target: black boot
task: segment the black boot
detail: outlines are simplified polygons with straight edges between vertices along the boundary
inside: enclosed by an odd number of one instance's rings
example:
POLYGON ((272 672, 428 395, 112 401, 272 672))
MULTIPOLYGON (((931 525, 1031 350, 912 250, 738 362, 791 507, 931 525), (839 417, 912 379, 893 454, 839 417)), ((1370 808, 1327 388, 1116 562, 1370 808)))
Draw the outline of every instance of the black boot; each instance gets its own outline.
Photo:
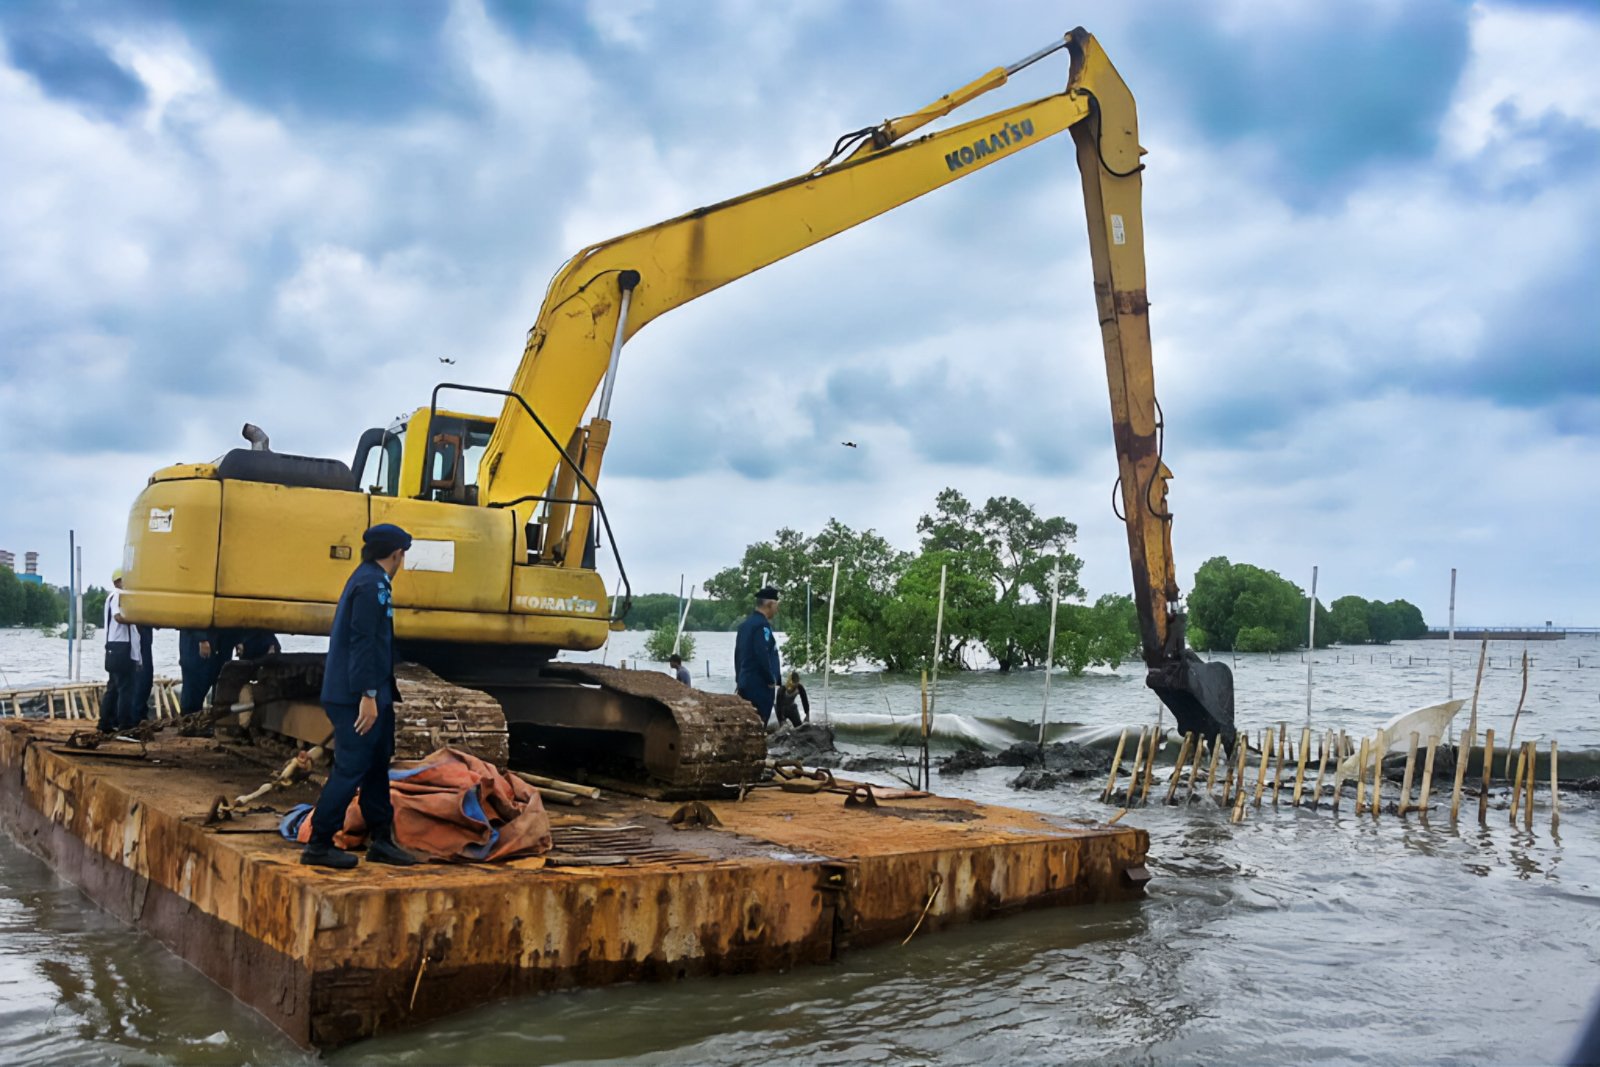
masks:
POLYGON ((303 851, 300 860, 300 864, 345 870, 355 868, 360 861, 356 855, 338 848, 331 839, 320 838, 314 835, 303 851))
POLYGON ((370 833, 367 850, 368 861, 400 866, 410 866, 423 862, 419 858, 401 847, 394 839, 392 822, 374 826, 370 833))

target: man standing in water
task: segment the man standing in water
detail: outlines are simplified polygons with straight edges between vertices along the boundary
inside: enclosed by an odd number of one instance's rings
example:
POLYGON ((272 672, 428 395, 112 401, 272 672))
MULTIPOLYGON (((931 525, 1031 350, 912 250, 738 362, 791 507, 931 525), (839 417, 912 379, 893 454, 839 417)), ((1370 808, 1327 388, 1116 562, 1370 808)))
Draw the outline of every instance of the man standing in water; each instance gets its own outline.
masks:
POLYGON ((773 586, 766 586, 757 593, 755 609, 740 625, 737 631, 735 650, 736 690, 738 694, 755 706, 764 724, 770 721, 776 695, 775 691, 781 680, 781 665, 774 635, 770 624, 777 611, 779 594, 773 586))
POLYGON ((359 790, 361 813, 369 831, 368 860, 406 866, 420 862, 394 841, 388 770, 394 750, 394 703, 399 694, 394 675, 392 580, 413 540, 407 532, 393 524, 381 524, 364 531, 361 562, 347 582, 338 605, 331 632, 321 699, 335 734, 334 765, 312 815, 311 836, 300 863, 346 870, 357 866, 359 858, 336 847, 333 836, 343 827, 348 806, 359 790))

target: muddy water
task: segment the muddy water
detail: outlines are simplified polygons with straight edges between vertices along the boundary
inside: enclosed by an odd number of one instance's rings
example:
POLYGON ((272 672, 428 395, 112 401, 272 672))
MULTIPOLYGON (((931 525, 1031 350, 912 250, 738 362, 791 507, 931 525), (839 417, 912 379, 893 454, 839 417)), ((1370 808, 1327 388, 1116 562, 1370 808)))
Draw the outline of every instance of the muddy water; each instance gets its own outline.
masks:
MULTIPOLYGON (((1266 805, 1237 827, 1212 807, 1138 809, 1126 819, 1151 830, 1153 883, 1142 903, 1033 914, 852 954, 839 964, 784 974, 576 992, 505 1002, 392 1038, 383 1037, 331 1054, 333 1063, 982 1063, 1557 1063, 1600 987, 1600 818, 1594 794, 1564 794, 1560 831, 1552 834, 1542 793, 1533 831, 1513 830, 1497 806, 1482 829, 1473 815, 1452 831, 1446 819, 1353 818, 1266 805)), ((0 1057, 7 1063, 309 1063, 264 1022, 145 938, 110 920, 28 854, 0 837, 0 1057)), ((1394 712, 1444 697, 1443 646, 1420 642, 1333 663, 1337 650, 1318 654, 1314 722, 1359 731, 1394 712)), ((1529 647, 1536 662, 1519 736, 1561 741, 1564 772, 1600 745, 1600 643, 1584 638, 1529 647)), ((941 711, 952 716, 947 745, 969 736, 1001 742, 1036 728, 1042 676, 965 675, 941 690, 941 711)), ((1055 682, 1051 733, 1098 738, 1154 718, 1154 702, 1131 672, 1055 682)), ((851 747, 888 746, 918 700, 911 684, 861 675, 833 681, 829 709, 851 747)), ((1304 716, 1304 665, 1295 657, 1239 657, 1240 720, 1249 727, 1304 716)), ((1018 795, 1006 783, 1015 772, 1000 768, 935 781, 942 791, 1085 817, 1105 815, 1089 786, 1018 795)), ((1504 663, 1522 647, 1492 645, 1499 664, 1486 674, 1479 721, 1505 731, 1521 679, 1504 663)), ((0 631, 0 668, 15 675, 39 649, 42 638, 0 631)), ((709 688, 726 688, 724 635, 703 635, 697 675, 714 659, 709 688)), ((1470 695, 1477 651, 1457 650, 1456 695, 1470 695)), ((610 662, 632 651, 620 634, 610 662)))

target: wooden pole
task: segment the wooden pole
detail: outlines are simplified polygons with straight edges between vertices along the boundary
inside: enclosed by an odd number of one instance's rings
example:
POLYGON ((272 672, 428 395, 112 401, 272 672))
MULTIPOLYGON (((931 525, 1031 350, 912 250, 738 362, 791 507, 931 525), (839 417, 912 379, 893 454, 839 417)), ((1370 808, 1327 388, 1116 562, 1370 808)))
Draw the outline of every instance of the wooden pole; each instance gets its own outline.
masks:
POLYGON ((1292 806, 1299 807, 1301 802, 1304 774, 1311 741, 1309 727, 1303 727, 1301 734, 1297 764, 1295 784, 1292 801, 1292 806))
POLYGON ((1306 659, 1307 669, 1306 698, 1306 726, 1310 725, 1312 713, 1314 659, 1317 595, 1317 587, 1318 567, 1314 565, 1308 611, 1308 646, 1306 659))
MULTIPOLYGON (((1320 792, 1323 785, 1329 751, 1335 743, 1334 733, 1330 727, 1319 752, 1318 771, 1311 807, 1314 813, 1320 801, 1320 792)), ((1337 756, 1335 758, 1337 764, 1337 756)))
POLYGON ((1259 808, 1263 794, 1268 764, 1272 754, 1273 742, 1273 728, 1268 726, 1265 737, 1258 772, 1258 776, 1253 799, 1253 806, 1259 808))
MULTIPOLYGON (((824 723, 831 723, 830 711, 831 669, 831 646, 836 599, 839 562, 836 558, 833 565, 832 576, 830 589, 828 617, 825 640, 825 662, 823 716, 824 723)), ((937 661, 935 661, 935 671, 937 666, 937 661)))
POLYGON ((1213 787, 1217 770, 1219 757, 1224 747, 1220 733, 1214 740, 1212 746, 1212 758, 1210 764, 1207 782, 1206 796, 1210 798, 1213 794, 1213 787))
POLYGON ((1494 732, 1492 728, 1486 730, 1482 767, 1478 814, 1480 824, 1486 825, 1488 800, 1494 749, 1494 732))
POLYGON ((1043 758, 1043 747, 1045 743, 1054 654, 1057 631, 1057 621, 1059 597, 1059 562, 1051 571, 1051 614, 1048 637, 1043 705, 1038 738, 1041 762, 1043 758))
POLYGON ((1486 634, 1482 640, 1480 651, 1480 657, 1471 705, 1471 711, 1469 725, 1469 730, 1476 736, 1478 698, 1486 662, 1488 639, 1486 634))
POLYGON ((1206 740, 1202 735, 1198 735, 1186 793, 1185 806, 1192 802, 1198 777, 1198 773, 1206 740))
POLYGON ((941 573, 936 623, 936 630, 933 648, 932 672, 930 698, 930 715, 936 713, 938 669, 942 654, 942 628, 946 595, 947 564, 941 564, 941 573))
POLYGON ((1102 798, 1108 802, 1114 794, 1116 781, 1125 744, 1130 730, 1124 728, 1121 733, 1114 757, 1109 779, 1102 798))
POLYGON ((1509 778, 1511 768, 1510 764, 1512 748, 1515 744, 1515 734, 1517 723, 1524 705, 1528 684, 1529 665, 1526 649, 1522 654, 1522 682, 1521 693, 1511 729, 1507 739, 1506 774, 1509 778))
MULTIPOLYGON (((1509 818, 1511 826, 1515 826, 1521 798, 1521 792, 1525 773, 1526 751, 1526 742, 1518 751, 1515 777, 1512 781, 1512 795, 1509 818)), ((1510 757, 1508 748, 1507 762, 1509 766, 1510 757)))
POLYGON ((1148 727, 1141 726, 1141 731, 1136 746, 1124 803, 1123 807, 1131 807, 1137 791, 1143 766, 1143 761, 1148 727))
POLYGON ((1156 757, 1160 741, 1160 732, 1159 728, 1153 731, 1147 756, 1144 783, 1140 796, 1140 803, 1145 805, 1148 801, 1148 796, 1153 783, 1156 757))
POLYGON ((1236 733, 1236 739, 1234 748, 1231 754, 1231 758, 1224 768, 1223 792, 1219 800, 1219 805, 1225 808, 1230 806, 1231 798, 1233 794, 1233 784, 1236 773, 1236 766, 1240 761, 1240 754, 1247 747, 1243 734, 1236 733))
POLYGON ((1420 811, 1423 818, 1427 817, 1437 747, 1439 739, 1437 735, 1430 734, 1427 745, 1419 805, 1420 811))
POLYGON ((1526 742, 1528 748, 1527 775, 1524 815, 1525 829, 1531 832, 1534 806, 1534 795, 1536 776, 1537 742, 1526 742))
POLYGON ((1462 794, 1466 766, 1476 742, 1475 727, 1470 727, 1457 747, 1456 756, 1457 761, 1452 794, 1450 819, 1453 825, 1458 819, 1460 802, 1462 794))
POLYGON ((1558 759, 1558 750, 1556 740, 1552 739, 1550 743, 1550 778, 1551 800, 1551 827, 1553 832, 1559 824, 1559 805, 1557 765, 1558 759))
MULTIPOLYGON (((929 740, 931 732, 931 720, 929 712, 928 691, 928 673, 925 669, 921 673, 921 716, 922 764, 922 786, 925 791, 929 788, 931 771, 929 747, 929 740)), ((1113 779, 1116 774, 1113 766, 1113 779)), ((1120 758, 1120 747, 1118 753, 1120 758)))
POLYGON ((1176 788, 1182 772, 1187 762, 1187 757, 1195 736, 1193 732, 1185 733, 1184 739, 1169 782, 1169 791, 1163 803, 1170 806, 1173 802, 1176 788))
POLYGON ((1283 768, 1285 760, 1285 747, 1287 739, 1287 723, 1279 723, 1279 731, 1277 740, 1276 759, 1272 800, 1275 807, 1278 803, 1283 777, 1283 768))
POLYGON ((1419 732, 1411 731, 1409 738, 1409 746, 1403 778, 1402 793, 1399 803, 1398 813, 1402 816, 1406 814, 1410 807, 1411 790, 1414 778, 1414 771, 1416 756, 1419 744, 1419 732))
POLYGON ((1363 737, 1360 744, 1356 779, 1357 783, 1355 806, 1355 813, 1358 817, 1362 812, 1365 805, 1366 782, 1365 777, 1368 752, 1368 739, 1363 737))
POLYGON ((1247 795, 1244 783, 1246 765, 1248 760, 1248 744, 1246 740, 1239 745, 1237 768, 1237 782, 1235 792, 1236 799, 1231 822, 1240 824, 1244 817, 1247 795))
POLYGON ((1381 811, 1381 792, 1383 752, 1375 739, 1372 747, 1374 767, 1373 778, 1373 792, 1371 809, 1372 817, 1376 822, 1381 811))

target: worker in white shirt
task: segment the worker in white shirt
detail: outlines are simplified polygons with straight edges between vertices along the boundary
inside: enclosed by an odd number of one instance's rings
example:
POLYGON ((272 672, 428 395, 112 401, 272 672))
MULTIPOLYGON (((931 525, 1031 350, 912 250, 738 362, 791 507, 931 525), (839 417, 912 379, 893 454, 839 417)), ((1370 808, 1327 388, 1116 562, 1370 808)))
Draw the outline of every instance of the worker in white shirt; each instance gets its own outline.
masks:
POLYGON ((105 664, 108 680, 102 699, 98 729, 104 734, 132 728, 136 725, 139 717, 134 705, 136 681, 143 657, 137 629, 124 618, 120 610, 123 571, 119 568, 113 572, 113 589, 107 596, 105 607, 105 664))

